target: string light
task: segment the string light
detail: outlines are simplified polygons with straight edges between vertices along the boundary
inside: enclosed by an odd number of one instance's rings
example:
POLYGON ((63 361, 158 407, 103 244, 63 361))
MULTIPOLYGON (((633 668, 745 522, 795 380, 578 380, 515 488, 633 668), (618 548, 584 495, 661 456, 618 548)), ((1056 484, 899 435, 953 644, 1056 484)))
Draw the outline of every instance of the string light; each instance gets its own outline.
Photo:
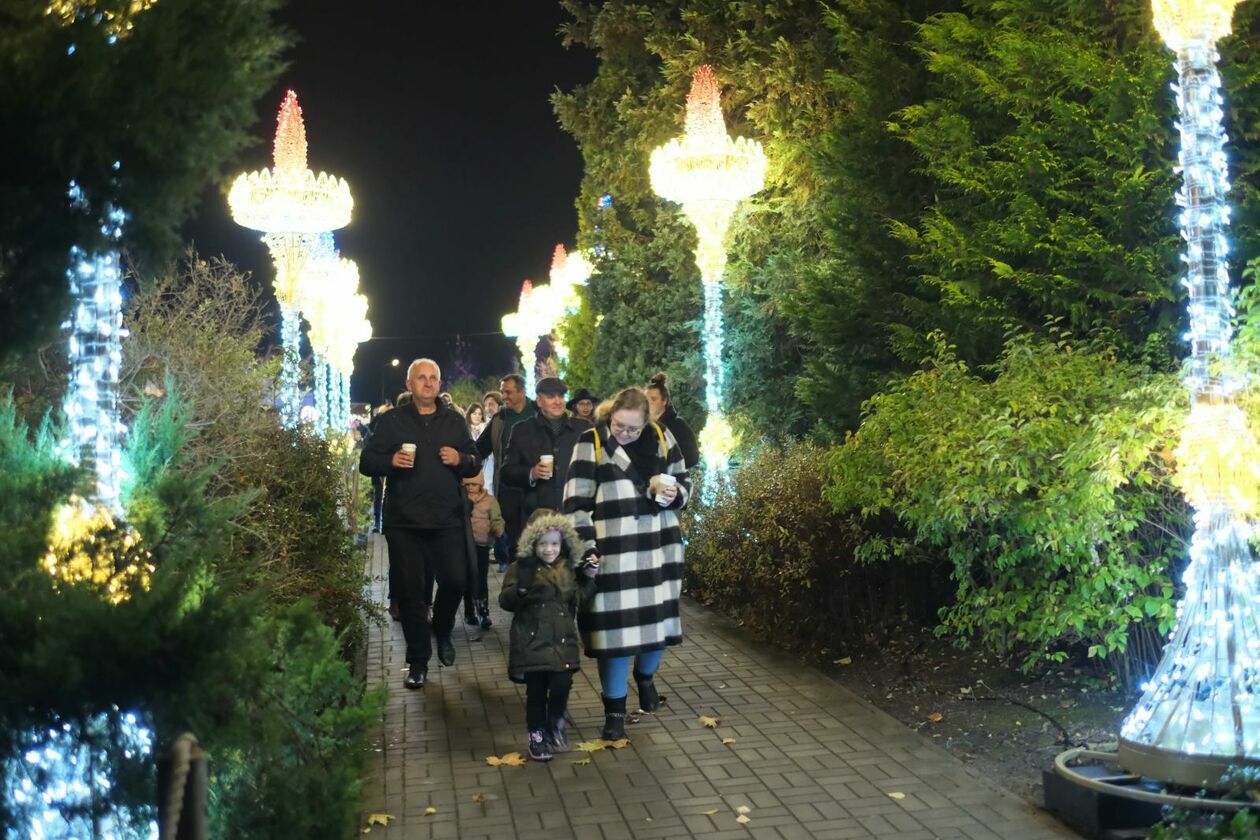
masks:
POLYGON ((109 510, 94 505, 73 495, 56 513, 43 563, 44 570, 54 579, 55 585, 88 585, 100 592, 111 604, 118 604, 129 599, 135 590, 148 588, 154 568, 148 551, 141 546, 140 536, 134 529, 118 524, 109 510))
POLYGON ((559 311, 559 303, 555 296, 555 290, 545 285, 536 287, 527 278, 522 285, 517 311, 503 316, 500 325, 505 336, 516 339, 516 344, 521 357, 525 380, 525 393, 534 394, 537 378, 537 346, 541 337, 549 333, 559 311))
POLYGON ((1260 567, 1251 554, 1252 528, 1246 517, 1255 514, 1260 484, 1256 440, 1235 400, 1242 384, 1227 372, 1232 317, 1225 232, 1230 217, 1225 197, 1229 189, 1216 40, 1228 33, 1235 0, 1154 0, 1155 26, 1175 53, 1179 83, 1173 86, 1181 116, 1179 166, 1184 182, 1178 194, 1188 297, 1190 359, 1186 379, 1193 405, 1177 452, 1178 480, 1193 507, 1195 527, 1175 629, 1156 670, 1121 729, 1119 760, 1133 772, 1194 788, 1218 786, 1229 767, 1260 765, 1260 709, 1255 692, 1260 683, 1260 567))
POLYGON ((133 28, 133 18, 152 7, 158 0, 130 0, 124 8, 119 9, 107 7, 101 8, 102 4, 94 0, 52 0, 45 9, 45 14, 56 19, 63 26, 68 26, 79 20, 90 18, 95 20, 103 29, 111 39, 111 44, 120 37, 125 37, 133 28))
POLYGON ((114 706, 111 713, 99 713, 82 722, 56 718, 45 728, 15 735, 17 755, 1 778, 10 823, 17 831, 6 836, 43 840, 95 837, 117 840, 157 840, 160 831, 150 809, 135 810, 112 804, 113 780, 119 760, 133 764, 133 771, 152 761, 154 738, 152 732, 135 713, 124 713, 114 706))
POLYGON ((300 284, 309 255, 318 247, 320 234, 339 229, 350 222, 353 206, 351 191, 344 180, 321 172, 317 175, 307 168, 307 143, 302 113, 295 92, 289 90, 279 112, 273 152, 274 168, 239 175, 229 191, 228 202, 233 218, 240 225, 262 232, 276 268, 274 287, 281 310, 281 340, 283 352, 281 379, 281 424, 288 428, 297 427, 300 405, 300 284))
POLYGON ((300 306, 310 325, 309 336, 312 348, 318 422, 325 435, 339 436, 347 432, 350 422, 350 405, 349 388, 354 356, 359 344, 371 338, 372 328, 367 316, 368 305, 366 297, 358 293, 359 271, 356 262, 340 257, 333 245, 332 234, 324 234, 309 262, 301 283, 300 306))
MULTIPOLYGON (((69 462, 92 471, 95 477, 94 501, 116 515, 122 515, 121 488, 125 475, 122 459, 121 440, 127 429, 119 417, 118 385, 122 356, 121 341, 127 334, 122 317, 122 276, 118 252, 112 250, 91 254, 76 246, 71 249, 70 266, 67 272, 73 307, 70 318, 62 327, 69 331, 68 350, 70 377, 63 409, 68 425, 68 435, 63 444, 63 453, 69 462)), ((125 214, 111 209, 100 229, 107 241, 116 242, 121 238, 125 214)), ((72 181, 68 195, 75 205, 86 208, 88 204, 79 186, 72 181)))
MULTIPOLYGON (((555 320, 559 325, 561 317, 574 314, 580 306, 579 288, 586 285, 593 270, 591 262, 580 252, 568 253, 563 244, 557 244, 554 250, 550 274, 551 286, 561 308, 555 320)), ((569 354, 567 344, 561 330, 557 326, 553 338, 553 350, 562 365, 567 365, 569 354)))
POLYGON ((727 259, 724 239, 739 202, 763 189, 767 162, 761 144, 746 138, 733 139, 728 135, 720 103, 720 87, 710 65, 702 65, 695 73, 687 100, 684 134, 657 148, 651 155, 649 173, 653 189, 660 197, 678 203, 697 232, 696 262, 701 273, 704 296, 704 323, 702 336, 706 373, 706 405, 708 420, 700 439, 708 472, 704 496, 711 501, 719 484, 723 483, 735 442, 728 422, 724 418, 725 383, 723 362, 724 334, 721 282, 727 259))

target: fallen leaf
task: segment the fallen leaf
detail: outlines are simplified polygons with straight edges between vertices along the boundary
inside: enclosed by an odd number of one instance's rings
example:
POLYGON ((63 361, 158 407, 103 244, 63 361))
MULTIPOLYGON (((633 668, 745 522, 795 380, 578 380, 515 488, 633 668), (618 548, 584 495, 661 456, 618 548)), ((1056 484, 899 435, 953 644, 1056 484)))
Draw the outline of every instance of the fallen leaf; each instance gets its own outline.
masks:
POLYGON ((484 793, 477 793, 472 795, 472 801, 479 803, 484 803, 486 800, 484 793))
POLYGON ((590 756, 585 758, 579 759, 570 763, 575 766, 582 766, 591 764, 591 760, 590 756))
POLYGON ((518 752, 511 752, 501 757, 489 756, 485 759, 486 763, 491 766, 525 766, 527 762, 518 752))
POLYGON ((742 806, 738 806, 736 810, 739 815, 745 815, 751 812, 751 807, 744 805, 740 805, 742 806))
POLYGON ((436 807, 430 806, 425 809, 424 814, 425 816, 429 816, 436 815, 437 811, 436 807))
POLYGON ((712 717, 701 715, 698 719, 705 727, 712 728, 716 728, 720 722, 720 718, 712 717))
POLYGON ((608 742, 601 740, 575 743, 574 747, 575 749, 581 752, 591 753, 605 749, 608 742))
POLYGON ((377 825, 387 827, 389 822, 397 817, 382 813, 373 813, 368 816, 367 824, 368 828, 377 825))
POLYGON ((906 798, 906 794, 902 792, 891 792, 886 795, 895 800, 902 800, 906 798))
POLYGON ((736 817, 736 822, 742 824, 746 824, 751 822, 751 819, 747 816, 742 814, 736 817))
POLYGON ((716 815, 718 813, 718 809, 714 808, 716 809, 711 809, 701 812, 701 815, 710 816, 716 815))
POLYGON ((604 747, 610 749, 622 749, 629 745, 630 742, 628 738, 623 738, 616 740, 603 740, 602 742, 604 747))
POLYGON ((724 745, 728 745, 736 743, 736 739, 732 737, 727 737, 722 739, 721 743, 724 745))
POLYGON ((927 715, 927 720, 934 722, 939 722, 943 720, 943 714, 939 712, 934 712, 927 715))
POLYGON ((839 659, 834 660, 833 664, 846 666, 852 664, 852 657, 844 657, 839 659))

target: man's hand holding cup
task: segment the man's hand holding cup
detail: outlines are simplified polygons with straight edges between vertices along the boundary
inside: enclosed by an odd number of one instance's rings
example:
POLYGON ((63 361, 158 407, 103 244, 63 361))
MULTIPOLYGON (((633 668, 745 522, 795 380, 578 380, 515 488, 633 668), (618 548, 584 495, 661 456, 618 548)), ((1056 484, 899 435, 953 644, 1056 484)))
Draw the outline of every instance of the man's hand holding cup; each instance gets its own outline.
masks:
POLYGON ((549 454, 541 455, 539 461, 532 470, 531 474, 535 480, 543 481, 548 480, 553 476, 554 470, 554 456, 549 454))
POLYGON ((449 467, 454 467, 459 465, 462 457, 460 452, 453 447, 445 446, 440 448, 438 453, 440 459, 443 464, 449 467))
POLYGON ((391 460, 392 465, 397 468, 410 469, 414 467, 416 446, 414 443, 404 443, 394 454, 391 460))

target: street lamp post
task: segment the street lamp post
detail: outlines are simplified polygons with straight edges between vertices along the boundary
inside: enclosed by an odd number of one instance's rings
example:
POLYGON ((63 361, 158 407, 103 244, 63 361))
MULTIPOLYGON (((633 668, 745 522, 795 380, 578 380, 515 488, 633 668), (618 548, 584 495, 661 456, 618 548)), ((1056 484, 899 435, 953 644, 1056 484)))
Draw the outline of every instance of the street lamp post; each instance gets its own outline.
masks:
POLYGON ((1187 378, 1192 407, 1177 452, 1178 480, 1193 508, 1195 528, 1184 578, 1185 594, 1177 608, 1177 625, 1154 676, 1144 686, 1141 698, 1122 726, 1117 758, 1125 767, 1142 775, 1192 787, 1217 787, 1229 767, 1260 766, 1260 589, 1260 567, 1252 556, 1249 542, 1260 489, 1257 443, 1236 400, 1241 382, 1227 370, 1232 329, 1226 237, 1228 180, 1222 105, 1215 43, 1229 32, 1232 13, 1239 0, 1153 0, 1156 27, 1176 57, 1183 185, 1178 195, 1186 274, 1181 281, 1188 291, 1190 360, 1187 378))
POLYGON ((701 449, 709 472, 705 493, 709 498, 725 477, 734 444, 733 434, 724 415, 725 386, 722 358, 724 342, 721 283, 727 259, 724 239, 739 202, 763 188, 767 160, 759 143, 745 138, 732 139, 727 132, 720 104, 720 89, 710 65, 702 65, 695 73, 686 103, 685 132, 652 152, 649 173, 653 189, 661 197, 681 205, 684 214, 696 229, 698 240, 695 257, 702 279, 704 294, 704 330, 702 338, 706 376, 705 400, 708 418, 700 436, 701 449))
POLYGON ((380 395, 379 404, 385 403, 385 385, 386 375, 390 369, 397 369, 400 364, 400 358, 392 358, 387 364, 383 366, 383 370, 380 381, 380 395))
POLYGON ((281 379, 281 423, 287 428, 295 428, 298 422, 300 391, 300 338, 299 287, 303 270, 312 251, 317 247, 320 234, 339 229, 349 223, 353 205, 351 193, 345 181, 322 172, 317 175, 307 167, 307 144, 301 110, 295 93, 289 90, 280 109, 274 147, 274 168, 240 175, 233 184, 227 198, 232 215, 237 224, 262 232, 276 268, 275 291, 281 310, 281 336, 283 352, 281 379))

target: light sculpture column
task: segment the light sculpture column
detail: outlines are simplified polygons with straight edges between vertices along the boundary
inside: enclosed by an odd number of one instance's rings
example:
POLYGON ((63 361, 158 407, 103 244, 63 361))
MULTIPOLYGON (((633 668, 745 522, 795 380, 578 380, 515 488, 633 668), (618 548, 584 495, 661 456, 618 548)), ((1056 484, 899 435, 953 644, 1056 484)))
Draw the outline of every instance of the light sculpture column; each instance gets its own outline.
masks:
POLYGON ((1132 772, 1192 787, 1215 787, 1228 767, 1260 764, 1260 601, 1260 571, 1249 546, 1260 485, 1257 443, 1236 400, 1240 384, 1227 370, 1232 317, 1225 232, 1229 220, 1227 167, 1216 41, 1230 32, 1230 19, 1237 0, 1154 0, 1155 26, 1175 55, 1180 84, 1174 86, 1180 111, 1182 189, 1178 194, 1188 297, 1190 358, 1187 381, 1193 405, 1177 451, 1178 480, 1194 510, 1195 531, 1184 576, 1185 594, 1177 609, 1177 625, 1159 665, 1121 731, 1118 760, 1132 772))
MULTIPOLYGON (((111 250, 91 254, 76 246, 71 248, 71 265, 67 272, 72 300, 72 314, 66 325, 69 329, 68 354, 71 370, 64 407, 69 433, 65 446, 66 457, 72 463, 89 470, 95 475, 95 488, 91 502, 117 517, 122 515, 121 486, 124 475, 120 440, 126 429, 119 416, 118 385, 122 355, 121 340, 126 334, 122 318, 121 268, 118 251, 111 250)), ((117 242, 121 237, 124 213, 110 209, 100 232, 109 240, 117 242)), ((72 183, 69 195, 73 202, 82 203, 83 197, 78 186, 72 183)))
MULTIPOLYGON (((556 320, 576 312, 580 302, 578 288, 587 284, 594 267, 580 252, 568 253, 563 244, 557 244, 554 250, 550 273, 550 284, 560 308, 556 320)), ((568 364, 568 349, 558 330, 553 342, 554 351, 561 364, 568 364)))
POLYGON ((299 302, 310 326, 309 335, 312 348, 317 407, 320 411, 319 427, 324 435, 343 435, 350 425, 349 386, 357 345, 371 338, 371 325, 367 318, 367 299, 358 293, 359 271, 355 261, 341 258, 332 246, 330 234, 308 264, 304 274, 299 302))
POLYGON ((275 291, 281 310, 281 335, 283 354, 281 378, 281 423, 287 428, 295 428, 298 422, 300 393, 300 329, 298 289, 303 269, 312 250, 317 246, 319 234, 339 229, 349 223, 353 206, 350 190, 345 181, 322 172, 317 175, 307 167, 307 144, 301 110, 295 93, 289 90, 280 110, 274 148, 274 168, 240 175, 232 185, 228 200, 234 220, 242 226, 261 231, 276 268, 275 291))
POLYGON ((529 279, 523 282, 517 311, 503 316, 501 326, 504 336, 515 338, 524 370, 526 395, 533 395, 537 379, 537 346, 540 339, 550 331, 555 313, 551 305, 552 299, 546 287, 535 287, 529 279))
POLYGON ((698 240, 695 258, 701 274, 704 294, 704 323, 702 339, 706 374, 706 405, 708 419, 700 436, 701 450, 714 481, 708 482, 709 494, 723 480, 734 445, 733 433, 724 415, 725 388, 722 358, 724 342, 721 282, 727 259, 724 238, 739 202, 759 191, 764 185, 766 159, 760 143, 746 138, 732 139, 727 133, 720 105, 720 88, 709 64, 697 69, 686 103, 685 133, 656 149, 651 156, 649 173, 653 190, 663 198, 680 204, 684 214, 696 229, 698 240))

